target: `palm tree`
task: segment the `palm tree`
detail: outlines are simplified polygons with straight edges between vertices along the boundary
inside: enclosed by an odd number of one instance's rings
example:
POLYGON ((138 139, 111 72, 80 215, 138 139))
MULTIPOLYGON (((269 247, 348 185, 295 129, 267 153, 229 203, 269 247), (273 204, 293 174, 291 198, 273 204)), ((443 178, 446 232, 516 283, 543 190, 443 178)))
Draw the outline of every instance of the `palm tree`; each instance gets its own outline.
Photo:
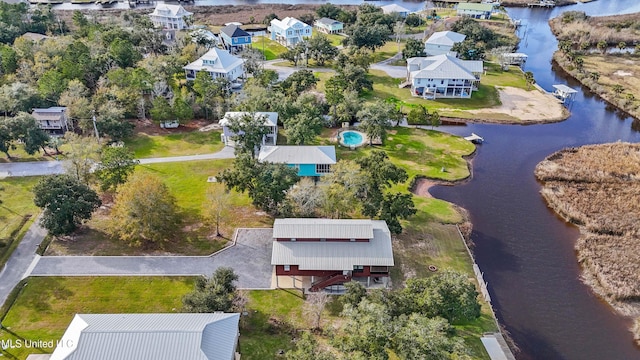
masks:
POLYGON ((604 53, 607 46, 607 42, 603 40, 602 40, 597 43, 597 49, 602 53, 604 53))
POLYGON ((535 81, 534 74, 530 71, 528 71, 524 73, 524 76, 528 89, 530 89, 531 85, 535 83, 535 81))
POLYGON ((623 41, 622 41, 618 43, 617 46, 618 49, 622 50, 627 47, 626 43, 623 41))
POLYGON ((616 85, 613 85, 612 89, 616 95, 622 94, 621 93, 625 90, 623 89, 625 88, 618 84, 614 84, 616 85))
POLYGON ((599 80, 600 74, 597 72, 591 72, 589 75, 589 76, 592 80, 597 82, 599 80))

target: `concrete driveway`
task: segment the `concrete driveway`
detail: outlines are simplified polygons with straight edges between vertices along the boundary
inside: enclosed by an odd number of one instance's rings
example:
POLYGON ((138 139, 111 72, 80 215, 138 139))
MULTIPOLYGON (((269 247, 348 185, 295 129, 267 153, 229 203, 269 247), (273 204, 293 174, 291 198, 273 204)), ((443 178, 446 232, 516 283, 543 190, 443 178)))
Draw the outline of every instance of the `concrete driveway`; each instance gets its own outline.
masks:
POLYGON ((202 275, 209 276, 219 267, 232 267, 239 277, 238 287, 244 289, 271 289, 272 267, 270 263, 271 257, 272 228, 266 229, 238 229, 235 245, 226 248, 210 256, 42 256, 29 275, 34 276, 179 276, 202 275))

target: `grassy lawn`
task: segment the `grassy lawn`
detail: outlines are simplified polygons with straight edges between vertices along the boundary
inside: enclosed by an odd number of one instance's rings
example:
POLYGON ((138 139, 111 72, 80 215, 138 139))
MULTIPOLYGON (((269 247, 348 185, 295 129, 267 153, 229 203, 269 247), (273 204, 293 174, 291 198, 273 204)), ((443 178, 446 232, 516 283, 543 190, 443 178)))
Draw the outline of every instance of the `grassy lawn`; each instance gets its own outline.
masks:
POLYGON ((333 46, 340 46, 345 38, 345 36, 337 34, 325 34, 325 35, 330 41, 333 46))
MULTIPOLYGON (((42 278, 30 278, 2 323, 4 328, 0 331, 0 340, 16 340, 20 339, 49 341, 60 339, 73 317, 77 313, 150 313, 155 312, 166 313, 179 312, 182 306, 181 297, 193 289, 193 278, 181 277, 50 277, 42 278)), ((29 353, 51 353, 53 349, 23 348, 2 350, 3 359, 25 359, 29 353)))
POLYGON ((134 153, 136 158, 166 157, 212 153, 221 150, 224 146, 221 141, 220 135, 220 131, 210 131, 206 132, 195 131, 191 132, 179 133, 164 135, 149 135, 144 133, 140 133, 125 142, 126 146, 134 153))
POLYGON ((388 41, 383 46, 379 48, 372 54, 373 58, 372 63, 376 63, 390 58, 396 55, 398 52, 403 50, 406 44, 405 42, 398 43, 394 41, 388 41))
POLYGON ((503 71, 499 64, 485 62, 484 66, 487 70, 486 75, 483 75, 480 83, 491 86, 506 86, 519 88, 527 90, 531 90, 534 88, 527 86, 523 73, 517 66, 510 66, 508 71, 503 71))
POLYGON ((264 36, 257 36, 252 39, 253 48, 257 49, 263 52, 266 60, 273 60, 279 58, 281 54, 287 51, 287 48, 279 43, 268 38, 264 36))
MULTIPOLYGON (((166 244, 162 252, 190 255, 207 255, 222 248, 233 235, 236 227, 260 227, 271 226, 273 219, 255 209, 247 195, 232 191, 229 210, 229 219, 221 224, 222 239, 213 237, 213 225, 203 219, 207 187, 222 185, 207 182, 208 177, 216 175, 232 165, 232 158, 222 160, 214 160, 138 165, 137 171, 154 173, 162 179, 174 196, 184 215, 184 233, 180 238, 166 244)), ((53 241, 48 250, 48 254, 59 255, 63 254, 76 255, 82 254, 95 255, 138 255, 151 253, 149 249, 129 247, 126 243, 108 237, 106 230, 108 223, 108 212, 99 211, 71 241, 53 241)))
POLYGON ((335 75, 335 73, 321 72, 314 72, 314 74, 319 80, 317 84, 316 85, 316 90, 323 93, 325 92, 325 87, 326 81, 330 78, 335 75))
POLYGON ((0 181, 0 215, 0 269, 20 242, 20 240, 29 227, 34 222, 36 216, 40 211, 33 202, 32 188, 38 181, 40 177, 20 177, 16 178, 7 178, 0 181))
POLYGON ((376 98, 385 100, 390 99, 396 99, 399 104, 403 107, 403 111, 407 113, 410 107, 420 104, 426 106, 429 111, 437 110, 441 115, 448 116, 458 116, 454 110, 465 110, 486 108, 500 105, 500 101, 498 92, 495 86, 485 83, 483 78, 480 83, 478 91, 473 92, 471 99, 444 99, 428 100, 411 96, 410 89, 406 88, 401 89, 398 86, 403 80, 389 77, 385 72, 378 70, 369 70, 369 76, 373 83, 373 92, 365 95, 365 98, 370 100, 376 98))

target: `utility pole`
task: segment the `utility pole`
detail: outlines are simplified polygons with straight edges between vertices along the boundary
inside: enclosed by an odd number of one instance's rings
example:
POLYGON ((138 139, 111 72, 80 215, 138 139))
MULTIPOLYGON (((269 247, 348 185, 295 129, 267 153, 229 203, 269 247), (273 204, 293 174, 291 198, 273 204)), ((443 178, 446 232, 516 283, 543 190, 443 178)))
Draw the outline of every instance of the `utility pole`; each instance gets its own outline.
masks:
POLYGON ((92 120, 95 133, 98 143, 100 143, 100 139, 97 127, 96 122, 95 110, 94 109, 92 116, 92 120))

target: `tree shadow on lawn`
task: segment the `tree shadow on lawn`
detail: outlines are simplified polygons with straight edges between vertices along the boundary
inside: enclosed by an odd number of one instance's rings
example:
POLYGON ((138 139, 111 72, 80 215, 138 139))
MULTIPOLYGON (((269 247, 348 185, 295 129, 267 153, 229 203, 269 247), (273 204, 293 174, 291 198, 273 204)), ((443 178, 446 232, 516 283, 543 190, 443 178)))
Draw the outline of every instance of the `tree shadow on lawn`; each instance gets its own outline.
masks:
MULTIPOLYGON (((59 279, 53 278, 48 278, 46 286, 44 286, 38 289, 38 296, 29 296, 24 294, 24 293, 19 296, 20 303, 29 309, 33 312, 43 313, 52 310, 51 300, 65 300, 74 295, 74 292, 73 292, 60 283, 59 279)), ((30 286, 28 282, 26 286, 30 286)))

